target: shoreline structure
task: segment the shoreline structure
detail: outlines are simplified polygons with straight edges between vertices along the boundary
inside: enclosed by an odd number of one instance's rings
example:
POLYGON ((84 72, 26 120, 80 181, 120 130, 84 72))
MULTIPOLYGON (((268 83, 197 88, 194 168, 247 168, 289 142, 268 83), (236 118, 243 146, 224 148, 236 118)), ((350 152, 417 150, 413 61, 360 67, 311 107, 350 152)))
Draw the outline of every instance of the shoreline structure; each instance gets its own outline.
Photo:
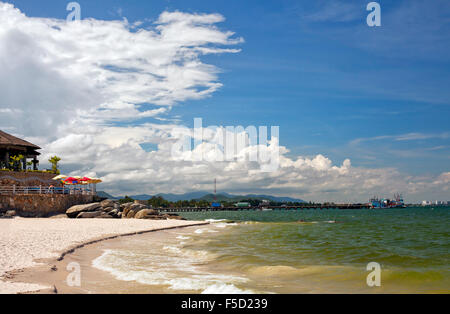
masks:
POLYGON ((204 221, 156 220, 112 219, 72 219, 62 218, 58 219, 40 218, 16 218, 14 219, 0 219, 0 229, 5 232, 0 233, 0 268, 0 294, 29 293, 46 291, 50 292, 53 287, 16 281, 17 275, 37 266, 51 269, 53 262, 63 261, 66 256, 83 247, 101 242, 118 238, 180 228, 208 225, 210 223, 204 221))

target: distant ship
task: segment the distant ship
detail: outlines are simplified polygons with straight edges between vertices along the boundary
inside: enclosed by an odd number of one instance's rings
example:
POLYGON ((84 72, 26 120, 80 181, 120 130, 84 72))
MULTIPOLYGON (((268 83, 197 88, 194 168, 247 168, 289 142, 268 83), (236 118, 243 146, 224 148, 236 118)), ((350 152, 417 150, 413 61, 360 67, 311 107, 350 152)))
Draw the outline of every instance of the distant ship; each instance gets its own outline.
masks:
POLYGON ((372 198, 369 202, 369 206, 373 209, 378 209, 399 208, 404 208, 406 207, 404 203, 403 197, 399 194, 395 194, 393 200, 387 199, 380 199, 377 197, 372 198))

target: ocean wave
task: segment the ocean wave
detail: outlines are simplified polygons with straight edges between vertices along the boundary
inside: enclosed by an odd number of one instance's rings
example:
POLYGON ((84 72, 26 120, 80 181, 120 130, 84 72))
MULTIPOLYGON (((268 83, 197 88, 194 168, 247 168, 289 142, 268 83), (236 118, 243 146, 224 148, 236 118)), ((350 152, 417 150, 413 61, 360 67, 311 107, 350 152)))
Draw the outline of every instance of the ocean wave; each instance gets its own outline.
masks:
POLYGON ((204 228, 202 229, 198 229, 193 232, 196 234, 202 234, 206 232, 207 233, 217 233, 218 231, 211 229, 204 228))
POLYGON ((254 294, 256 293, 251 290, 244 290, 239 288, 232 284, 217 284, 209 286, 207 288, 203 290, 201 294, 254 294))
POLYGON ((179 248, 171 246, 165 246, 163 249, 179 255, 177 262, 168 264, 164 263, 164 268, 161 263, 156 263, 160 256, 156 256, 154 259, 150 258, 145 259, 145 266, 139 266, 135 265, 126 259, 126 252, 110 250, 105 250, 101 256, 92 261, 92 266, 96 268, 107 272, 114 276, 117 280, 126 281, 133 281, 145 285, 155 285, 168 286, 168 289, 180 291, 196 291, 208 293, 235 293, 249 293, 234 286, 235 283, 245 283, 248 279, 241 277, 203 272, 196 267, 192 265, 192 262, 202 260, 209 254, 205 251, 198 251, 180 250, 179 248), (185 256, 196 257, 186 259, 185 256))
POLYGON ((170 252, 178 254, 182 253, 182 251, 179 247, 173 246, 165 246, 164 245, 163 250, 171 251, 170 252))
POLYGON ((268 276, 306 276, 310 275, 323 274, 333 271, 344 270, 348 268, 344 266, 311 265, 299 268, 288 266, 282 265, 266 266, 258 266, 249 268, 247 271, 249 274, 259 276, 259 275, 268 276))
POLYGON ((227 219, 206 219, 203 221, 213 223, 217 223, 227 221, 227 219))

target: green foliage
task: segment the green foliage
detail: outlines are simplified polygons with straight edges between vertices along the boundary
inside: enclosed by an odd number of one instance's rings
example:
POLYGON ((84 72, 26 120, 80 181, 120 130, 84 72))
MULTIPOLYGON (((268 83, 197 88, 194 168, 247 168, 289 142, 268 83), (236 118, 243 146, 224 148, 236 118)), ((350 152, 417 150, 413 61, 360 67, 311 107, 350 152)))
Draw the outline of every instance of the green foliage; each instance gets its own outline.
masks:
POLYGON ((148 204, 155 208, 164 208, 171 207, 173 206, 169 206, 171 202, 168 201, 163 198, 164 197, 158 196, 153 196, 149 201, 148 199, 148 204))
POLYGON ((58 164, 60 160, 62 159, 57 156, 53 156, 48 160, 52 165, 52 172, 56 174, 60 174, 60 172, 58 168, 58 164))
MULTIPOLYGON (((43 170, 25 170, 27 171, 22 170, 21 172, 36 173, 52 173, 53 175, 53 171, 43 170)), ((17 172, 17 171, 10 169, 4 168, 6 169, 0 169, 0 171, 7 172, 17 172)))
POLYGON ((123 204, 131 202, 134 202, 134 199, 133 199, 128 196, 126 196, 118 201, 120 202, 118 203, 123 204))
POLYGON ((15 171, 22 171, 22 162, 25 157, 23 155, 19 154, 20 155, 15 155, 10 157, 10 161, 9 163, 10 169, 14 170, 15 171))

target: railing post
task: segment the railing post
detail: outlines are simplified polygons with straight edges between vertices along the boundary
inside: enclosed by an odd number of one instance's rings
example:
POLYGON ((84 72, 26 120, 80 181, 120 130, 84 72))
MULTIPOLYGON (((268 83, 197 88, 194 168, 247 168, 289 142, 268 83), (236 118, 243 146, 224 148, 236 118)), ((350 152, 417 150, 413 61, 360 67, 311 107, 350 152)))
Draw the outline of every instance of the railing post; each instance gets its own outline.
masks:
POLYGON ((42 194, 42 185, 40 185, 39 188, 39 194, 42 194))
POLYGON ((13 185, 13 194, 15 194, 16 189, 16 185, 13 185))

